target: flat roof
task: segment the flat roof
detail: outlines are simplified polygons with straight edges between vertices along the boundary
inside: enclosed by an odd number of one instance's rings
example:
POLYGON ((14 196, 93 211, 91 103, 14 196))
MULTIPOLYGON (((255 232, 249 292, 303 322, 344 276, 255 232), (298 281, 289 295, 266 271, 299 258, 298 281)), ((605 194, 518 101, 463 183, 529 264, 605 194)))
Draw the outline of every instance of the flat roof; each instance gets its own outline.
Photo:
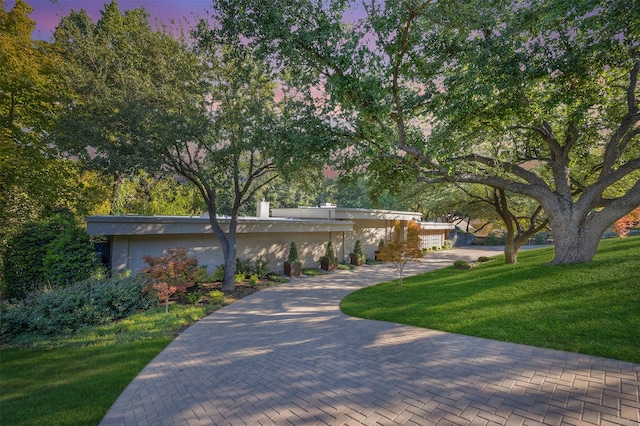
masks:
POLYGON ((277 208, 272 209, 272 217, 304 218, 329 219, 331 220, 360 219, 395 220, 412 220, 419 221, 422 215, 416 212, 388 210, 353 208, 346 208, 329 205, 324 205, 317 207, 277 208))
MULTIPOLYGON (((147 235, 170 234, 200 234, 213 232, 208 217, 204 216, 153 216, 133 215, 107 216, 90 216, 85 218, 88 235, 147 235)), ((237 233, 266 233, 289 232, 346 232, 353 231, 354 222, 348 221, 296 219, 277 217, 262 218, 254 217, 238 217, 237 233)), ((226 233, 230 217, 218 217, 219 222, 226 233)))

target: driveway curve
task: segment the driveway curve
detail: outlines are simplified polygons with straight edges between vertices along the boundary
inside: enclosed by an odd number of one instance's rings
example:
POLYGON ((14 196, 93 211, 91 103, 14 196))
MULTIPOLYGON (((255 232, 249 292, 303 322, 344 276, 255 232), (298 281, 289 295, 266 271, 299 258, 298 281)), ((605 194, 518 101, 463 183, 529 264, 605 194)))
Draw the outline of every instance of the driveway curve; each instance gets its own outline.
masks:
MULTIPOLYGON (((447 333, 397 324, 352 318, 341 313, 339 303, 344 296, 360 288, 396 278, 396 272, 385 264, 311 278, 304 278, 258 292, 210 315, 188 328, 138 374, 106 414, 101 425, 434 425, 594 425, 636 425, 640 423, 640 365, 631 363, 447 333)), ((455 259, 475 260, 480 255, 497 253, 465 249, 430 254, 422 263, 407 265, 407 276, 449 265, 455 259)))

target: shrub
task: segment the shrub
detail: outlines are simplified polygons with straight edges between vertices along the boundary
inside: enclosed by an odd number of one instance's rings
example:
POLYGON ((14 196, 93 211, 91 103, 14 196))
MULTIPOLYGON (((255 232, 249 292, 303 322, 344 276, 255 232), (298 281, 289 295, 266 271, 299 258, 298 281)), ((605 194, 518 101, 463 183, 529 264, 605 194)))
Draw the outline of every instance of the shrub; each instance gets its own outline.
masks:
POLYGON ((481 256, 478 258, 478 262, 482 263, 489 262, 493 259, 490 258, 485 256, 481 256))
POLYGON ((454 241, 449 239, 445 239, 443 243, 443 248, 448 249, 452 249, 454 246, 454 241))
POLYGON ((215 281, 222 281, 224 277, 224 273, 225 269, 224 265, 218 265, 214 271, 212 278, 215 281))
POLYGON ((298 256, 297 246, 295 242, 291 242, 290 248, 287 259, 287 262, 291 264, 300 263, 299 254, 298 256))
POLYGON ((360 240, 357 240, 355 243, 354 250, 354 254, 359 255, 363 255, 362 247, 361 244, 360 240))
POLYGON ((327 245, 325 253, 325 257, 328 261, 330 266, 331 265, 337 265, 337 261, 335 253, 332 242, 330 240, 327 245))
POLYGON ((434 246, 436 245, 432 246, 432 248, 430 248, 434 251, 437 251, 438 250, 438 246, 434 246))
POLYGON ((152 293, 145 291, 147 284, 144 280, 139 277, 132 277, 123 275, 108 279, 93 279, 87 280, 78 284, 79 289, 82 285, 87 291, 91 293, 94 303, 102 309, 105 315, 112 319, 119 319, 127 317, 133 314, 140 309, 147 309, 157 305, 157 299, 152 293))
POLYGON ((455 269, 470 269, 471 267, 469 263, 465 261, 461 260, 458 260, 453 263, 455 269))
POLYGON ((250 286, 252 287, 256 287, 258 283, 259 279, 258 275, 256 274, 254 274, 249 277, 250 282, 250 286))
POLYGON ((234 281, 236 284, 240 284, 244 281, 245 275, 245 274, 241 272, 235 274, 234 281))
POLYGON ((207 283, 215 280, 207 274, 207 267, 203 265, 202 265, 197 268, 197 269, 194 274, 194 281, 198 284, 207 283))
POLYGON ((2 260, 3 293, 6 298, 24 299, 28 294, 45 283, 64 285, 69 285, 96 275, 100 272, 101 266, 88 236, 85 231, 76 224, 71 214, 62 212, 48 218, 27 224, 19 233, 9 239, 1 256, 2 260))
POLYGON ((268 259, 260 255, 255 261, 251 268, 251 274, 256 275, 261 279, 267 276, 271 271, 269 265, 268 259))
POLYGON ((198 303, 202 296, 202 293, 199 291, 195 291, 187 294, 187 299, 189 302, 190 303, 194 305, 198 303))
POLYGON ((86 326, 103 324, 126 317, 141 309, 146 309, 157 304, 156 296, 143 291, 146 285, 144 280, 126 277, 109 279, 91 279, 65 287, 55 287, 29 293, 25 299, 14 303, 3 302, 0 306, 0 340, 5 340, 24 332, 35 332, 45 334, 57 334, 75 331, 86 326))
POLYGON ((252 268, 250 260, 246 260, 236 259, 236 274, 243 274, 243 278, 252 274, 251 273, 252 268))
POLYGON ((183 294, 187 289, 195 284, 194 278, 198 269, 198 260, 194 257, 189 257, 185 248, 171 248, 164 251, 163 255, 159 257, 145 256, 142 258, 149 265, 142 270, 142 274, 147 276, 152 288, 156 293, 159 298, 165 302, 165 312, 168 312, 168 306, 170 297, 175 294, 183 294))
POLYGON ((490 233, 492 234, 487 235, 484 240, 484 245, 494 246, 497 245, 504 245, 505 243, 505 239, 504 235, 499 235, 494 233, 490 233))
POLYGON ((47 253, 43 261, 43 271, 48 280, 54 283, 65 286, 91 277, 95 278, 103 275, 98 257, 88 235, 85 230, 75 226, 71 226, 67 228, 50 243, 47 248, 47 253))
POLYGON ((224 301, 224 294, 222 291, 218 290, 212 290, 214 291, 210 291, 208 295, 211 303, 216 304, 222 304, 224 301))

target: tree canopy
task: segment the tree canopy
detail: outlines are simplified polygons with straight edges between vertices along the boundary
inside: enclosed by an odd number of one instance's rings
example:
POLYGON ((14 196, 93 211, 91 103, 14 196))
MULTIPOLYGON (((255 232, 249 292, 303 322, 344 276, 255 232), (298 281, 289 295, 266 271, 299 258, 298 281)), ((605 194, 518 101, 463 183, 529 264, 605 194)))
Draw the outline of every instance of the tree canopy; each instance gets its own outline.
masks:
POLYGON ((64 18, 55 33, 56 44, 67 63, 64 72, 71 93, 65 104, 66 112, 59 120, 56 135, 59 146, 101 170, 118 173, 132 172, 143 169, 155 174, 162 171, 180 175, 196 187, 209 213, 210 224, 221 245, 225 261, 224 292, 234 289, 235 261, 235 236, 240 210, 264 187, 281 175, 289 176, 300 172, 317 158, 324 158, 335 140, 327 123, 313 111, 313 104, 305 93, 298 91, 278 96, 276 78, 286 81, 285 73, 274 74, 270 65, 257 59, 250 48, 232 38, 221 40, 215 31, 202 22, 193 30, 191 42, 185 37, 176 37, 165 29, 153 30, 143 9, 121 12, 116 2, 106 5, 98 22, 94 23, 84 11, 74 12, 64 18), (223 222, 219 216, 224 213, 230 216, 223 222))
POLYGON ((393 173, 395 179, 476 183, 534 198, 544 208, 554 234, 556 249, 553 263, 589 262, 606 227, 640 204, 640 160, 638 92, 640 5, 606 1, 588 0, 577 2, 554 1, 529 3, 479 0, 465 3, 446 1, 364 1, 365 18, 347 23, 343 16, 350 2, 216 0, 213 5, 227 34, 240 34, 275 62, 298 68, 299 84, 321 85, 326 91, 324 102, 351 133, 353 145, 346 158, 363 166, 393 173))

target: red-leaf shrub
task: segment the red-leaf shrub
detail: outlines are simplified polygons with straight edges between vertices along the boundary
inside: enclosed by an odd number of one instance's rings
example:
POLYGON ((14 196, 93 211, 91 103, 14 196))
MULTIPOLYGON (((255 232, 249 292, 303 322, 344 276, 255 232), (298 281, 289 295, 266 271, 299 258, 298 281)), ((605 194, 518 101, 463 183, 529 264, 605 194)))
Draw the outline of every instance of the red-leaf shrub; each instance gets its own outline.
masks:
POLYGON ((151 282, 151 287, 157 294, 160 300, 165 301, 165 312, 168 312, 168 308, 169 300, 172 296, 184 293, 187 289, 195 284, 195 278, 198 271, 198 262, 197 258, 187 256, 187 252, 185 248, 182 247, 178 248, 172 248, 165 250, 162 256, 158 257, 154 257, 147 255, 142 258, 148 266, 143 269, 142 273, 146 275, 151 282))

